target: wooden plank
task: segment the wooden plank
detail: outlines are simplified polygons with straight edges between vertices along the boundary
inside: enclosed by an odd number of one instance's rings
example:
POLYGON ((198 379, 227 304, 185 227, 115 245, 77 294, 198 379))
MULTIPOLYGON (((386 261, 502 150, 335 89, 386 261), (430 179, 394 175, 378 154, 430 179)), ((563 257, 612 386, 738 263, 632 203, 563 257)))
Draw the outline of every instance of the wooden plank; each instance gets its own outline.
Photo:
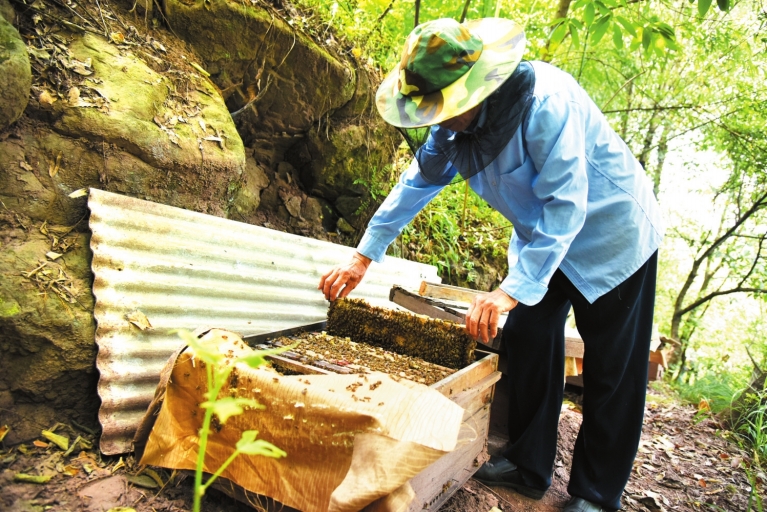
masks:
POLYGON ((583 341, 577 338, 565 337, 565 357, 583 358, 585 350, 583 341))
POLYGON ((649 362, 652 363, 656 363, 664 368, 668 368, 667 356, 666 352, 662 350, 650 351, 649 362))
POLYGON ((432 298, 452 300, 471 303, 474 297, 481 292, 465 288, 442 284, 428 283, 426 281, 422 281, 419 291, 419 295, 432 298))
POLYGON ((476 411, 471 410, 470 404, 481 395, 499 381, 502 375, 500 371, 496 371, 483 378, 468 389, 452 396, 451 400, 465 409, 472 414, 476 411))
POLYGON ((485 357, 430 386, 449 398, 472 387, 475 383, 491 374, 497 370, 498 356, 497 354, 488 353, 485 357))
POLYGON ((464 321, 464 316, 459 316, 427 303, 408 293, 404 290, 395 286, 390 292, 390 301, 402 306, 415 313, 425 315, 432 318, 437 318, 443 320, 451 321, 462 325, 464 321))
POLYGON ((314 366, 307 365, 281 356, 272 355, 270 356, 266 356, 266 359, 270 360, 274 363, 287 368, 292 371, 303 374, 319 374, 328 375, 333 373, 314 366))
POLYGON ((412 512, 421 511, 437 511, 479 468, 487 460, 486 442, 489 426, 490 407, 486 406, 462 425, 458 448, 442 457, 409 481, 416 495, 408 510, 412 512))

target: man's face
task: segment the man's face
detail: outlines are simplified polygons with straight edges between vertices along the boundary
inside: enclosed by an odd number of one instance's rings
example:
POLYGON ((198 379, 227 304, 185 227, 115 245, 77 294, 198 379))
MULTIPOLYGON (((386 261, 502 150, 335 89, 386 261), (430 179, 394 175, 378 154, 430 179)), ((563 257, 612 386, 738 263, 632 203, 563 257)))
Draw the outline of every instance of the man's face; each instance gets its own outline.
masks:
POLYGON ((439 124, 440 127, 456 132, 463 131, 469 127, 479 111, 481 103, 464 113, 446 120, 439 124))

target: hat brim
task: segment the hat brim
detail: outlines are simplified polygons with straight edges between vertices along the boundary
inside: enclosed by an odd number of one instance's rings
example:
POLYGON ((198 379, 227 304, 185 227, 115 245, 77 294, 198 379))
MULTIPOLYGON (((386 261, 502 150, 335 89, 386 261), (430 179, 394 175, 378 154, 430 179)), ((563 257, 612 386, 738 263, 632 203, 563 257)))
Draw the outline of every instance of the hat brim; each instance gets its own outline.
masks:
POLYGON ((464 113, 480 103, 496 90, 514 71, 519 64, 525 51, 526 41, 522 27, 512 20, 500 18, 485 18, 464 22, 465 27, 483 40, 483 48, 480 57, 468 71, 457 80, 441 90, 421 96, 404 96, 399 91, 399 65, 388 74, 378 89, 376 96, 376 104, 380 114, 386 122, 394 126, 405 128, 416 128, 434 125, 464 113))

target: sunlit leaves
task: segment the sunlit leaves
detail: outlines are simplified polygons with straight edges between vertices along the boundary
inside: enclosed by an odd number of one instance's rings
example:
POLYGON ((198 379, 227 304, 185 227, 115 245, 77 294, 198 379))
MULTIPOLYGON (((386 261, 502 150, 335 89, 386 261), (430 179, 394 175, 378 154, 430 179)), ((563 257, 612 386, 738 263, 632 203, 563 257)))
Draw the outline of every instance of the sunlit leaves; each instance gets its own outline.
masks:
POLYGON ((208 401, 199 405, 204 409, 212 409, 212 412, 218 417, 221 424, 225 424, 230 417, 242 414, 246 408, 251 409, 261 409, 265 408, 254 399, 239 397, 225 397, 212 401, 208 401))
POLYGON ((288 454, 267 441, 256 439, 258 431, 254 430, 248 430, 243 432, 241 438, 236 444, 236 449, 239 453, 247 455, 259 455, 274 458, 279 458, 284 457, 288 454))

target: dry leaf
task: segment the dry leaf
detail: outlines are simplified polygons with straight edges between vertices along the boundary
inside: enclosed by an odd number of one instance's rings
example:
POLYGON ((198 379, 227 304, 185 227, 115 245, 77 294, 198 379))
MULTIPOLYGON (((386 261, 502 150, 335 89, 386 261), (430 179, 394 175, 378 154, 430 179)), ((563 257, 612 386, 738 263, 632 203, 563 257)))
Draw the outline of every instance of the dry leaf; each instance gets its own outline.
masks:
MULTIPOLYGON (((61 157, 62 155, 63 154, 59 153, 56 158, 55 164, 54 162, 50 162, 49 165, 49 177, 53 177, 59 172, 60 168, 61 157)), ((78 91, 78 96, 79 94, 79 89, 78 91)))
POLYGON ((19 166, 25 170, 32 172, 33 170, 33 168, 25 161, 23 160, 19 162, 19 166))
POLYGON ((57 98, 53 97, 47 90, 43 90, 40 94, 38 98, 39 103, 44 107, 51 107, 56 100, 57 102, 57 98))
POLYGON ((78 87, 73 87, 68 91, 67 98, 68 96, 68 101, 72 104, 76 104, 78 99, 80 98, 80 91, 78 87))
POLYGON ((5 426, 0 427, 0 442, 2 442, 10 430, 10 427, 7 425, 3 425, 5 426))
POLYGON ((206 131, 207 130, 205 121, 203 119, 199 119, 198 121, 200 126, 205 134, 206 131))
POLYGON ((88 189, 86 188, 82 188, 70 193, 68 197, 73 198, 77 198, 88 195, 88 189))
POLYGON ((158 51, 167 52, 166 48, 159 42, 155 40, 151 40, 151 45, 154 49, 158 51))
POLYGON ((38 440, 34 440, 33 443, 34 446, 40 448, 46 448, 50 445, 49 444, 38 440))
POLYGON ((211 75, 206 70, 199 65, 193 62, 189 62, 191 63, 189 64, 206 77, 208 77, 211 75))
POLYGON ((42 436, 58 446, 60 448, 65 451, 69 448, 69 439, 65 436, 59 435, 47 430, 42 430, 42 436))
POLYGON ((51 251, 50 251, 46 253, 46 256, 51 260, 55 260, 61 257, 63 255, 62 254, 51 251))
POLYGON ((145 314, 138 310, 135 310, 125 315, 125 319, 138 328, 143 331, 152 328, 152 326, 145 314))
POLYGON ((144 475, 138 475, 134 476, 130 475, 126 477, 127 481, 137 486, 150 489, 155 489, 159 487, 157 483, 151 477, 144 475))
POLYGON ((20 473, 14 474, 14 481, 21 482, 29 483, 44 484, 48 482, 52 477, 49 475, 32 475, 20 473))
POLYGON ((116 44, 121 44, 125 42, 125 37, 122 33, 118 32, 112 32, 109 37, 111 42, 115 43, 116 44))
POLYGON ((157 472, 149 468, 145 468, 140 474, 145 474, 152 478, 160 487, 164 487, 164 483, 162 479, 157 472))
POLYGON ((34 57, 43 60, 47 60, 51 57, 47 50, 43 49, 39 49, 34 47, 27 47, 28 53, 34 57))

